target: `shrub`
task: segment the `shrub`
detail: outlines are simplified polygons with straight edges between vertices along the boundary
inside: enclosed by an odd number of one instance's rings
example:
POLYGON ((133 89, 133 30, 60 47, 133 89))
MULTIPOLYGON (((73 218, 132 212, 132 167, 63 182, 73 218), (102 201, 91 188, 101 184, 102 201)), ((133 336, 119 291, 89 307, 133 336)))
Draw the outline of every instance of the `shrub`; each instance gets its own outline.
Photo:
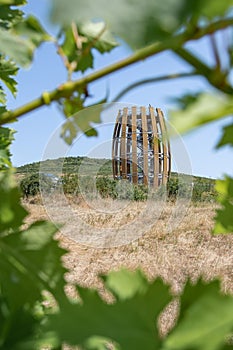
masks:
POLYGON ((78 177, 76 174, 66 174, 62 176, 61 180, 63 192, 66 194, 78 195, 80 191, 79 192, 78 177))
POLYGON ((96 187, 98 192, 102 198, 106 198, 109 197, 115 199, 117 198, 117 193, 116 188, 117 182, 109 177, 104 176, 102 177, 97 177, 96 182, 96 187))
POLYGON ((44 174, 34 173, 22 179, 20 183, 20 187, 21 191, 25 197, 34 196, 36 195, 42 191, 51 192, 54 187, 54 184, 53 180, 44 174))

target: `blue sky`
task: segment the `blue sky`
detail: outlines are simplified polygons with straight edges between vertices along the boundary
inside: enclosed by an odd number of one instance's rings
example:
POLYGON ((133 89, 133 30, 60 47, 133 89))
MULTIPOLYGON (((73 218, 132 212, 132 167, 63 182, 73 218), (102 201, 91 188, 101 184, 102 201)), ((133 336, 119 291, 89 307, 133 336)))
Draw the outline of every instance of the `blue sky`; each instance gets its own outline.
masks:
MULTIPOLYGON (((45 149, 52 134, 63 124, 64 118, 55 103, 30 113, 19 120, 13 127, 17 131, 12 148, 13 155, 12 159, 15 166, 41 160, 45 149)), ((232 173, 232 152, 227 148, 217 151, 214 148, 221 134, 221 127, 230 122, 228 117, 219 122, 212 123, 182 137, 184 145, 191 162, 193 175, 197 175, 209 177, 220 177, 225 173, 232 173)), ((56 49, 52 43, 47 43, 42 45, 36 53, 33 64, 29 69, 20 71, 17 79, 19 92, 16 98, 9 97, 9 107, 13 109, 37 97, 44 91, 52 90, 66 80, 66 72, 60 58, 56 53, 56 49)), ((108 76, 90 85, 89 92, 95 97, 87 102, 91 103, 105 96, 107 88, 110 92, 110 99, 114 98, 123 87, 142 78, 153 77, 164 74, 188 71, 190 68, 173 54, 168 52, 160 54, 108 76)), ((194 93, 200 89, 205 90, 210 89, 204 79, 197 77, 192 79, 188 78, 148 85, 132 90, 120 100, 120 104, 151 105, 162 109, 166 117, 170 116, 168 111, 175 107, 172 98, 180 96, 184 93, 194 93)), ((89 139, 83 136, 72 149, 68 149, 68 154, 77 155, 83 155, 100 142, 111 139, 111 125, 107 128, 99 129, 101 135, 101 130, 105 129, 104 137, 89 139)), ((38 17, 49 32, 54 32, 54 28, 49 25, 47 20, 48 10, 48 0, 29 0, 29 4, 25 7, 25 11, 38 17)), ((113 50, 110 54, 101 55, 95 54, 95 69, 100 68, 116 61, 129 55, 131 51, 125 44, 113 50)), ((211 56, 210 49, 204 40, 195 49, 207 59, 211 56)), ((105 123, 113 123, 117 115, 110 114, 104 118, 105 123)), ((54 157, 64 155, 54 151, 54 157)))

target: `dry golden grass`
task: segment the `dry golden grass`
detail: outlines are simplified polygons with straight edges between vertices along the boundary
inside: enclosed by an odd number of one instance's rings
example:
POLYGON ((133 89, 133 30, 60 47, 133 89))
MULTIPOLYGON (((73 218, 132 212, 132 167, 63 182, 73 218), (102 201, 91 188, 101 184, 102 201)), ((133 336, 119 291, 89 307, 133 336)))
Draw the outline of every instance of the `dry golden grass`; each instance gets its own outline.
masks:
MULTIPOLYGON (((110 270, 116 270, 122 267, 133 269, 141 268, 150 280, 160 275, 170 286, 173 293, 177 294, 181 292, 187 278, 195 281, 201 276, 206 280, 210 280, 216 277, 221 277, 221 285, 224 292, 233 292, 233 235, 218 235, 214 236, 210 233, 214 223, 215 205, 209 204, 195 206, 190 204, 179 226, 169 233, 166 229, 166 224, 173 208, 173 204, 167 204, 153 226, 141 237, 126 245, 109 248, 95 248, 83 245, 71 239, 66 235, 58 234, 61 245, 69 250, 69 254, 65 255, 64 262, 70 271, 66 280, 71 284, 75 282, 85 286, 97 288, 102 296, 107 297, 102 282, 97 276, 101 273, 106 273, 110 270)), ((81 215, 90 220, 92 224, 97 215, 97 226, 105 227, 110 225, 117 226, 117 221, 114 215, 103 213, 102 218, 99 213, 95 214, 85 202, 72 203, 73 208, 81 215)), ((161 330, 164 335, 173 324, 177 309, 177 304, 173 303, 169 307, 161 319, 161 330)), ((40 204, 34 204, 26 202, 26 206, 31 213, 28 218, 27 223, 40 219, 47 219, 47 214, 44 207, 40 204)), ((133 210, 143 204, 135 203, 133 210)), ((118 218, 118 223, 122 222, 122 218, 118 218)), ((70 293, 73 288, 67 287, 70 293)), ((131 213, 131 219, 135 213, 131 213)), ((126 217, 130 217, 127 212, 126 217)))
MULTIPOLYGON (((137 268, 141 268, 149 278, 160 276, 172 286, 172 290, 176 293, 181 290, 185 280, 189 277, 193 280, 197 279, 201 275, 208 280, 221 275, 223 291, 227 289, 233 291, 233 281, 232 276, 233 257, 232 253, 233 243, 233 235, 212 235, 211 230, 214 223, 215 205, 211 204, 205 204, 196 206, 190 205, 180 225, 170 233, 166 231, 165 223, 171 212, 172 208, 171 204, 168 203, 153 227, 141 237, 126 245, 110 248, 94 248, 80 244, 66 236, 58 234, 59 239, 62 245, 70 251, 65 260, 70 272, 68 277, 69 281, 74 281, 87 286, 99 286, 98 273, 105 273, 112 269, 118 269, 123 266, 133 269, 137 268)), ((30 214, 27 219, 27 224, 31 223, 35 220, 49 219, 44 206, 34 199, 30 202, 25 202, 25 206, 29 210, 30 214)), ((117 226, 115 215, 103 213, 102 217, 98 212, 96 226, 105 228, 111 225, 117 226)), ((81 213, 85 212, 88 220, 93 224, 94 214, 92 210, 82 202, 75 206, 81 213)), ((141 204, 136 203, 134 209, 141 204)), ((130 218, 134 215, 132 212, 130 218)), ((121 217, 118 222, 121 223, 121 217)))

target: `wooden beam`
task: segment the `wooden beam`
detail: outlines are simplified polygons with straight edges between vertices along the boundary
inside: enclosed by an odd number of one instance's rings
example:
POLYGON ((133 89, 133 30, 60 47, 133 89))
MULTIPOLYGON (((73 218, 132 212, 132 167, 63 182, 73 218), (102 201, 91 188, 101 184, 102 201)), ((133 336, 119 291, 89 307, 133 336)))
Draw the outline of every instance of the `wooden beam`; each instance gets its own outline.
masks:
POLYGON ((115 125, 113 134, 112 147, 112 165, 113 175, 114 179, 117 178, 119 169, 118 168, 118 146, 119 138, 118 140, 119 134, 119 129, 120 127, 119 122, 120 112, 119 110, 117 117, 115 125))
POLYGON ((158 132, 156 118, 153 107, 150 107, 149 111, 150 113, 152 126, 153 140, 153 152, 154 158, 153 162, 154 167, 153 171, 154 173, 154 177, 153 184, 155 188, 158 188, 159 184, 159 177, 158 179, 159 171, 159 157, 158 138, 158 132))
POLYGON ((162 165, 163 163, 162 170, 162 184, 166 184, 167 183, 168 173, 168 158, 167 141, 167 137, 166 133, 165 122, 163 114, 161 110, 161 109, 158 108, 156 109, 158 114, 161 129, 161 133, 162 141, 161 139, 162 145, 162 150, 161 148, 162 154, 162 165))
POLYGON ((134 106, 132 108, 132 174, 133 184, 137 184, 138 182, 138 174, 137 157, 137 137, 136 133, 137 125, 137 108, 138 107, 134 106))
POLYGON ((147 118, 146 109, 145 107, 141 107, 141 112, 142 126, 142 130, 143 136, 142 134, 143 140, 143 180, 145 181, 143 181, 145 185, 148 185, 148 137, 147 118))
POLYGON ((121 170, 120 168, 120 170, 122 178, 125 179, 127 178, 127 164, 126 145, 126 130, 127 120, 128 108, 123 108, 122 125, 121 141, 120 148, 121 170))

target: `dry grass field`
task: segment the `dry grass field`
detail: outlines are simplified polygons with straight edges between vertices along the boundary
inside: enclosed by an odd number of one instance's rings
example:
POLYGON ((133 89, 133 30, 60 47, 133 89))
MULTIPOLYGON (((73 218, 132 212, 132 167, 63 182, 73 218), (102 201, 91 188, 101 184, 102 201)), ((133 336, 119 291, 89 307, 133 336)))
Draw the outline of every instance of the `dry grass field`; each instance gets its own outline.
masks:
MULTIPOLYGON (((81 244, 62 232, 57 235, 61 245, 69 250, 64 260, 65 264, 70 270, 66 280, 71 284, 75 282, 85 286, 91 286, 98 289, 102 296, 106 297, 102 283, 98 277, 98 273, 106 273, 110 270, 126 267, 132 269, 141 268, 150 280, 160 275, 165 282, 169 283, 174 294, 180 293, 186 280, 190 277, 193 282, 201 276, 206 280, 210 280, 220 276, 222 290, 233 293, 233 235, 211 235, 211 228, 213 227, 216 204, 200 204, 196 206, 191 204, 187 209, 184 216, 178 226, 171 232, 166 231, 166 224, 174 205, 167 203, 160 215, 152 226, 140 237, 125 245, 107 248, 97 248, 81 244)), ((43 205, 33 200, 25 202, 25 206, 31 213, 27 220, 27 224, 39 219, 48 219, 48 215, 43 205)), ((86 203, 81 201, 71 204, 76 213, 84 215, 94 225, 95 214, 86 203)), ((161 331, 165 334, 173 322, 177 309, 177 304, 172 304, 161 321, 161 331)), ((99 213, 96 225, 104 227, 112 226, 117 228, 116 216, 104 214, 102 218, 99 213)), ((134 209, 144 205, 143 203, 135 203, 134 209)), ((69 229, 79 230, 72 221, 72 225, 69 229)), ((62 223, 62 216, 58 209, 58 219, 62 223)), ((68 285, 68 291, 72 293, 72 287, 68 285)), ((122 225, 122 217, 117 220, 122 225)), ((125 213, 126 217, 129 217, 129 213, 125 213)))

